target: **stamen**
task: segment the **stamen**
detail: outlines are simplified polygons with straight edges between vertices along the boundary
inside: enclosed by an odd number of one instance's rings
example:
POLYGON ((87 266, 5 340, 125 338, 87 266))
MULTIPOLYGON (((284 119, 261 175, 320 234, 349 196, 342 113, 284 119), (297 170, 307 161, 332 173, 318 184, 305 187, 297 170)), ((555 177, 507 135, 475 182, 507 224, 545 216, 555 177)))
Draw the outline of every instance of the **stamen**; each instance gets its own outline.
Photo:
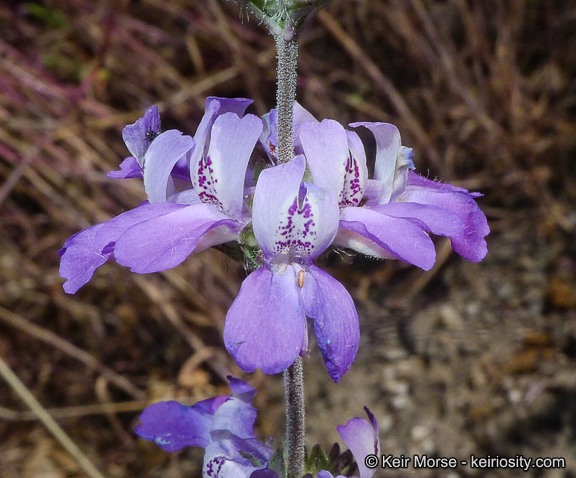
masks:
POLYGON ((297 279, 297 283, 299 288, 302 288, 304 284, 304 270, 299 270, 298 273, 297 279))

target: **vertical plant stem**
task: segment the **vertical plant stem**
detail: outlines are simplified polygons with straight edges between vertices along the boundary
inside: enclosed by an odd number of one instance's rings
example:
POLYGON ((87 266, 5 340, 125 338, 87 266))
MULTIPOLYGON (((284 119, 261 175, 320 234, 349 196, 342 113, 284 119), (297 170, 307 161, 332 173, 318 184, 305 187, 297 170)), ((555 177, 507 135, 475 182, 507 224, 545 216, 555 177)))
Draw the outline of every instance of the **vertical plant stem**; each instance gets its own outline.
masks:
POLYGON ((285 462, 286 464, 287 478, 301 478, 304 474, 305 444, 305 420, 304 397, 303 368, 302 358, 299 356, 294 364, 284 371, 285 398, 286 402, 287 447, 284 452, 287 453, 285 462))
MULTIPOLYGON (((277 124, 277 132, 278 136, 277 153, 278 163, 285 163, 291 160, 294 154, 293 141, 293 110, 296 97, 297 75, 297 62, 298 46, 296 37, 293 35, 275 34, 277 53, 277 111, 278 115, 277 124)), ((286 408, 286 446, 285 450, 286 478, 300 478, 304 475, 305 442, 303 372, 302 358, 298 357, 295 363, 284 372, 284 377, 286 408)))
POLYGON ((278 138, 277 153, 278 163, 285 163, 291 160, 294 154, 293 145, 293 107, 296 97, 297 75, 297 64, 298 46, 296 36, 286 41, 284 34, 277 34, 275 37, 277 52, 277 92, 276 97, 277 101, 278 121, 278 138))

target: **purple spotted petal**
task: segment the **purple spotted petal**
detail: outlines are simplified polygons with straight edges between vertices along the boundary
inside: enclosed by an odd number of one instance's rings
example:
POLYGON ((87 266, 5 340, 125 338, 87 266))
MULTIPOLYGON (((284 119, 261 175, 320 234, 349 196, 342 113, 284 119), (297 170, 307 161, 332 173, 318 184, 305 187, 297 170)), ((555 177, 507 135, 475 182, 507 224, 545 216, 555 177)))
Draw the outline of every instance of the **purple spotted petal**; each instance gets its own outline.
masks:
POLYGON ((274 272, 265 267, 255 271, 244 280, 240 292, 227 313, 224 334, 224 341, 227 349, 241 368, 247 372, 252 372, 259 367, 266 374, 279 373, 294 363, 304 346, 306 330, 306 320, 300 301, 294 269, 290 266, 280 265, 281 270, 274 272))
POLYGON ((288 162, 263 171, 260 176, 255 192, 253 206, 253 227, 256 239, 266 256, 272 256, 288 248, 289 244, 278 247, 276 243, 287 243, 288 228, 284 229, 277 224, 285 219, 291 210, 293 215, 298 206, 293 207, 298 195, 302 178, 305 168, 305 160, 301 155, 288 162))
POLYGON ((401 139, 400 134, 396 126, 386 123, 380 123, 358 122, 349 125, 355 127, 363 126, 369 129, 375 137, 377 150, 376 155, 374 179, 380 181, 383 185, 382 193, 379 199, 379 203, 387 203, 393 201, 405 188, 408 178, 408 169, 415 169, 412 160, 412 149, 401 146, 401 139))
POLYGON ((350 153, 346 167, 346 172, 344 190, 344 206, 358 206, 362 200, 366 189, 368 178, 368 171, 366 161, 366 154, 362 142, 355 132, 346 131, 348 142, 348 146, 350 153))
POLYGON ((252 464, 250 460, 241 454, 237 447, 237 444, 227 440, 218 440, 210 443, 206 448, 202 473, 203 478, 249 478, 252 473, 260 468, 252 464))
POLYGON ((376 420, 369 410, 365 408, 371 422, 364 419, 354 418, 348 421, 346 425, 342 425, 337 427, 339 433, 345 443, 352 452, 358 466, 360 478, 371 478, 377 469, 370 469, 365 464, 365 459, 367 455, 380 455, 380 445, 376 420))
POLYGON ((372 255, 376 257, 387 258, 386 251, 394 257, 415 265, 425 270, 431 269, 435 262, 435 252, 434 245, 429 237, 420 227, 405 219, 386 216, 375 211, 363 208, 345 208, 341 213, 340 227, 356 234, 347 236, 339 235, 334 244, 353 249, 368 255, 372 255))
POLYGON ((116 241, 130 228, 142 222, 179 210, 183 206, 175 204, 163 203, 165 204, 146 204, 124 213, 106 222, 92 227, 76 234, 67 240, 59 253, 61 257, 60 274, 63 278, 68 279, 64 286, 65 292, 73 294, 90 280, 95 270, 111 258, 114 251, 116 241))
POLYGON ((249 159, 262 130, 262 124, 260 119, 253 115, 247 115, 241 119, 235 113, 227 113, 218 117, 212 126, 211 139, 207 155, 200 158, 198 163, 191 163, 192 173, 192 182, 202 201, 216 205, 226 212, 231 218, 241 220, 244 197, 244 180, 249 159))
MULTIPOLYGON (((248 99, 239 98, 233 99, 214 97, 207 97, 205 103, 205 113, 196 131, 194 138, 195 143, 197 146, 194 150, 190 158, 190 165, 198 164, 201 157, 206 155, 210 142, 211 129, 215 121, 218 116, 229 112, 234 113, 239 116, 243 116, 246 109, 253 101, 248 99)), ((191 166, 190 171, 194 170, 191 166)))
POLYGON ((144 167, 144 155, 153 140, 160 132, 160 118, 157 106, 151 106, 146 111, 143 117, 138 120, 133 124, 125 127, 122 133, 123 138, 126 145, 131 154, 136 158, 140 166, 144 167))
POLYGON ((131 268, 132 272, 141 273, 155 272, 172 268, 178 265, 183 261, 196 249, 201 238, 210 231, 221 226, 222 235, 218 235, 216 241, 209 241, 204 247, 230 241, 236 239, 240 225, 223 214, 215 210, 212 206, 204 204, 197 204, 189 206, 173 205, 178 206, 177 210, 141 223, 129 229, 117 242, 115 248, 115 258, 121 264, 131 268))
POLYGON ((408 186, 400 198, 403 201, 415 202, 436 207, 458 215, 465 225, 458 235, 451 236, 453 250, 463 257, 473 262, 480 262, 487 255, 487 245, 484 237, 490 232, 486 217, 474 200, 474 196, 466 192, 453 191, 417 186, 408 186))
POLYGON ((311 265, 305 273, 301 293, 304 309, 307 317, 313 320, 315 334, 329 374, 336 383, 350 367, 356 356, 359 340, 359 325, 358 316, 352 299, 344 287, 336 280, 316 266, 311 265))
POLYGON ((184 135, 179 131, 175 130, 169 130, 159 135, 152 143, 145 154, 144 185, 150 203, 159 203, 166 202, 167 197, 175 193, 175 189, 171 174, 174 167, 179 160, 187 155, 194 147, 194 141, 190 136, 184 135))
POLYGON ((297 156, 292 161, 264 170, 261 174, 255 192, 253 206, 253 226, 255 237, 267 258, 292 252, 301 257, 315 258, 329 246, 337 232, 339 211, 335 198, 329 191, 307 183, 300 184, 305 167, 304 156, 297 156))
POLYGON ((125 158, 119 166, 120 170, 111 171, 107 173, 107 177, 115 179, 119 179, 142 178, 142 170, 135 157, 131 156, 126 158, 125 158))
POLYGON ((153 441, 165 451, 174 452, 188 446, 207 447, 211 441, 210 434, 212 429, 213 415, 228 397, 216 397, 198 403, 191 407, 185 406, 175 401, 160 402, 147 407, 140 417, 141 424, 135 428, 135 432, 142 438, 153 441))

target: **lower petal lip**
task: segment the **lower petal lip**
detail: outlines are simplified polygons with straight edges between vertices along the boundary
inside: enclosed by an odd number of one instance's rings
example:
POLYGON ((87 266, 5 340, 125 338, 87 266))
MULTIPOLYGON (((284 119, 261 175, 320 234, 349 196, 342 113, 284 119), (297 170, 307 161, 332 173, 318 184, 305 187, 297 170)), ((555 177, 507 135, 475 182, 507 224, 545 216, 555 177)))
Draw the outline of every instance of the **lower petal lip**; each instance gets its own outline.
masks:
POLYGON ((238 296, 230 308, 226 317, 224 336, 226 348, 244 371, 251 372, 258 368, 267 374, 279 373, 292 365, 302 350, 305 342, 306 321, 292 267, 286 268, 284 272, 273 272, 266 266, 249 275, 244 281, 238 296))

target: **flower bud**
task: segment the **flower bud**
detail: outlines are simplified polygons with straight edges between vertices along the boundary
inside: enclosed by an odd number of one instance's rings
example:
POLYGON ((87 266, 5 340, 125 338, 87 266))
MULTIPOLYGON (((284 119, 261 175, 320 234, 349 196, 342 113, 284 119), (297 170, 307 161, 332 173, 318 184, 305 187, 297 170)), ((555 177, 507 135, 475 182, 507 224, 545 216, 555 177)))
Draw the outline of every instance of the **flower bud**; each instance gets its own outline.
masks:
POLYGON ((271 33, 275 35, 282 33, 286 41, 291 40, 298 31, 306 24, 308 19, 310 18, 326 4, 330 0, 240 0, 247 7, 248 11, 256 15, 262 21, 266 23, 271 33))

